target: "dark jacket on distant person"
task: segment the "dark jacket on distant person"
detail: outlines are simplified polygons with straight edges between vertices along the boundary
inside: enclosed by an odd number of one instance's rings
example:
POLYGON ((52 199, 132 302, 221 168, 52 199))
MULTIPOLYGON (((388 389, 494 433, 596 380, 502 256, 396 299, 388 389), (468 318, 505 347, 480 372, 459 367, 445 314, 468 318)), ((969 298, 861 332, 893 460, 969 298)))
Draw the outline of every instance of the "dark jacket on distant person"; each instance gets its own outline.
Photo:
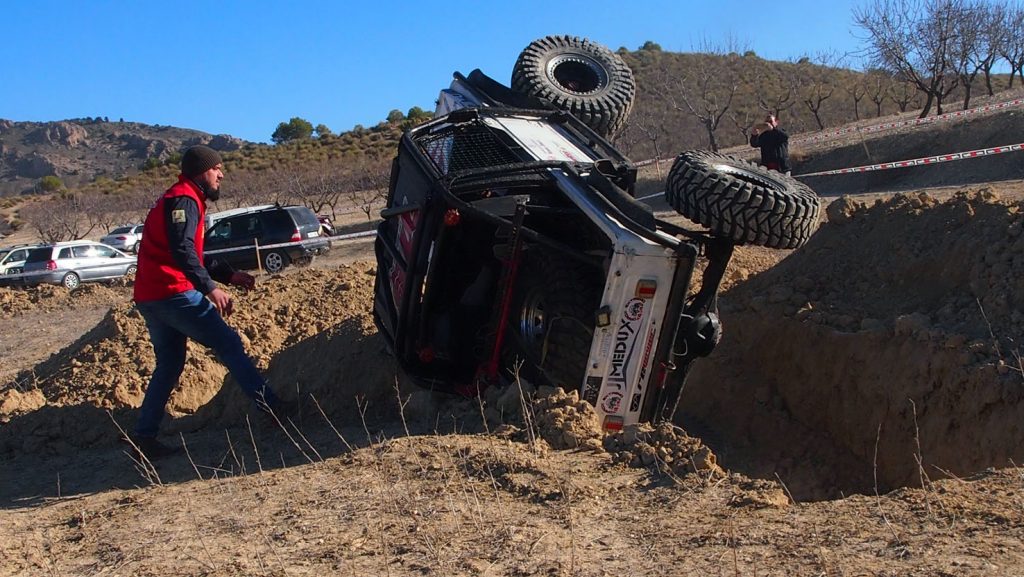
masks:
POLYGON ((750 137, 750 146, 760 148, 762 166, 784 173, 790 172, 788 145, 789 135, 782 129, 776 126, 775 128, 750 137))

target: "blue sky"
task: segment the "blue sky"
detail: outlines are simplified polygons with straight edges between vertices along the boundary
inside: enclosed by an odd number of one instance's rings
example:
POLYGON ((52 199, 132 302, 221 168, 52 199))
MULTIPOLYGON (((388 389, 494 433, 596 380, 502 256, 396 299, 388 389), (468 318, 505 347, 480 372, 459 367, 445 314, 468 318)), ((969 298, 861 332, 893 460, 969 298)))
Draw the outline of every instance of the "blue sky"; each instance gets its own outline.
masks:
POLYGON ((518 53, 532 40, 552 33, 589 37, 615 50, 621 46, 634 50, 649 39, 672 51, 694 51, 705 41, 721 46, 731 42, 767 58, 783 60, 828 50, 852 53, 863 46, 852 23, 853 0, 765 2, 721 0, 716 2, 571 0, 495 2, 401 2, 385 0, 358 3, 321 1, 182 1, 174 2, 94 0, 11 0, 3 4, 6 39, 0 53, 0 117, 17 121, 44 121, 99 116, 153 124, 174 125, 266 143, 279 122, 298 116, 338 132, 379 123, 392 108, 404 111, 415 105, 431 111, 438 91, 449 83, 453 70, 467 73, 475 67, 507 84, 518 53))

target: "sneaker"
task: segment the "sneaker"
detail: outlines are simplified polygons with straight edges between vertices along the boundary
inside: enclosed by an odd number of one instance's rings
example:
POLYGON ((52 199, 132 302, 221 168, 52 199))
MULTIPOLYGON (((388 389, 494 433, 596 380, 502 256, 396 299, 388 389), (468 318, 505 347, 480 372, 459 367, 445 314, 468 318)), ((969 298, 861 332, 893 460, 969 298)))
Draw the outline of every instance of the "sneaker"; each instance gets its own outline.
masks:
POLYGON ((182 448, 168 445, 161 442, 154 437, 132 437, 131 441, 134 450, 141 453, 148 461, 153 461, 182 453, 182 448))

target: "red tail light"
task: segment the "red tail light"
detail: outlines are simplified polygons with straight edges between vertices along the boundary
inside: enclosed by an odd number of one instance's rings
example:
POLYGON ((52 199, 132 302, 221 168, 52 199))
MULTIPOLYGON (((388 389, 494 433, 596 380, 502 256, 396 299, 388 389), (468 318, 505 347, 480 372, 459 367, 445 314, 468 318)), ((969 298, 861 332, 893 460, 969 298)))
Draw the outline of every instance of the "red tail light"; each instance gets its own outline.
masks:
POLYGON ((49 271, 57 270, 57 263, 53 260, 51 260, 47 262, 46 266, 46 270, 51 270, 49 271))
POLYGON ((118 240, 127 240, 127 237, 123 236, 119 236, 115 238, 118 240))
POLYGON ((302 237, 301 238, 301 234, 297 228, 296 228, 293 233, 291 237, 291 241, 301 241, 302 237))

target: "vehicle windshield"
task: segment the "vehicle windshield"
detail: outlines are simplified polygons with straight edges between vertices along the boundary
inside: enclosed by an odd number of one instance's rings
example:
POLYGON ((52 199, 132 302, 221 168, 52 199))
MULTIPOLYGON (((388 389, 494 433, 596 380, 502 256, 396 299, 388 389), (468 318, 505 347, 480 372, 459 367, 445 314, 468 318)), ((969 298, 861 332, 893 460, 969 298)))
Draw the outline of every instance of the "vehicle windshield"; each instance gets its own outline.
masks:
POLYGON ((111 230, 109 234, 123 234, 130 233, 133 227, 129 226, 124 227, 119 227, 111 230))
POLYGON ((2 261, 11 251, 10 249, 0 249, 0 261, 2 261))

